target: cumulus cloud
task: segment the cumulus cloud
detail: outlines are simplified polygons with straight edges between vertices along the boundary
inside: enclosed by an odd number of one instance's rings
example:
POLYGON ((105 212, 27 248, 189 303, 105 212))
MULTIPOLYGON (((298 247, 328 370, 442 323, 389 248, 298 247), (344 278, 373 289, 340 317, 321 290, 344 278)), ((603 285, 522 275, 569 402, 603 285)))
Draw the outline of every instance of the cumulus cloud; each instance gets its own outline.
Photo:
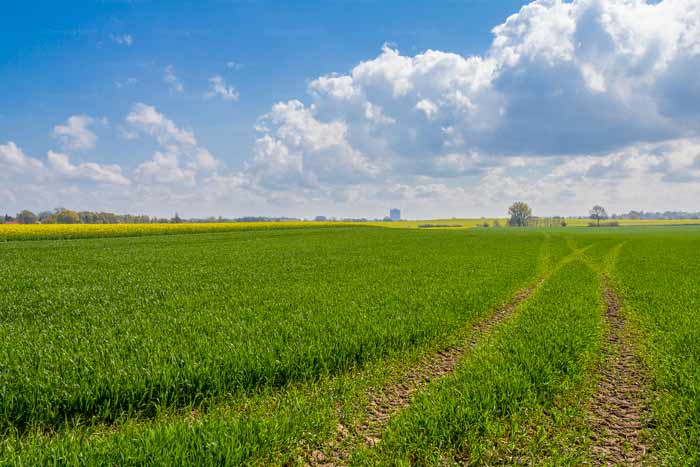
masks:
POLYGON ((4 195, 4 202, 14 206, 17 210, 28 208, 40 209, 62 204, 71 205, 76 202, 83 202, 87 199, 99 201, 101 196, 115 195, 124 197, 124 187, 131 184, 118 165, 105 165, 89 162, 73 164, 66 154, 49 151, 44 161, 27 156, 13 141, 6 144, 0 144, 0 179, 2 188, 0 195, 4 195))
POLYGON ((667 183, 692 178, 698 159, 688 154, 680 173, 667 154, 661 162, 652 153, 664 144, 677 154, 686 153, 669 141, 689 141, 700 136, 700 90, 696 78, 700 70, 700 6, 695 0, 665 0, 653 3, 642 0, 537 0, 526 6, 493 29, 493 43, 483 55, 467 57, 431 49, 410 57, 387 45, 376 58, 359 63, 348 74, 327 74, 309 82, 307 104, 299 100, 277 103, 258 125, 259 135, 248 170, 271 190, 287 191, 295 187, 327 193, 341 186, 408 180, 427 186, 439 186, 444 177, 471 177, 470 186, 500 186, 509 195, 516 184, 541 179, 545 183, 583 183, 580 174, 585 174, 589 184, 596 184, 608 177, 660 173, 667 183))
POLYGON ((48 151, 48 161, 50 166, 56 173, 71 179, 82 180, 87 180, 95 182, 119 185, 129 185, 130 181, 122 173, 121 167, 115 164, 109 165, 102 165, 91 162, 82 163, 75 165, 71 163, 67 155, 52 151, 48 151))
POLYGON ((157 111, 155 107, 140 103, 133 105, 132 111, 126 116, 126 122, 136 128, 149 134, 155 138, 160 145, 176 144, 193 146, 197 144, 195 137, 193 132, 178 128, 174 122, 161 113, 157 111))
POLYGON ((326 182, 345 183, 377 177, 382 170, 382 161, 372 158, 352 146, 347 139, 348 125, 341 120, 322 122, 316 118, 312 109, 295 100, 276 104, 270 112, 261 118, 258 127, 263 134, 256 142, 253 161, 248 167, 248 172, 257 178, 259 182, 271 188, 316 187, 326 182))
POLYGON ((163 76, 163 81, 168 85, 170 90, 177 93, 182 93, 184 90, 184 86, 175 73, 174 65, 166 65, 163 76))
POLYGON ((5 144, 0 144, 0 169, 1 167, 0 173, 35 173, 42 170, 44 168, 44 164, 40 161, 26 156, 22 150, 13 142, 11 141, 5 144))
POLYGON ((136 170, 137 179, 145 183, 182 183, 188 186, 194 186, 197 172, 212 172, 221 166, 221 162, 217 159, 204 147, 199 144, 193 132, 180 128, 172 121, 154 107, 141 103, 136 103, 125 120, 134 130, 151 135, 162 149, 155 153, 151 159, 141 164, 136 170))
POLYGON ((195 184, 195 170, 181 167, 178 158, 177 154, 164 154, 160 152, 156 152, 151 159, 140 164, 135 171, 135 175, 138 180, 143 183, 172 184, 182 184, 188 187, 193 187, 195 184))
POLYGON ((53 129, 53 136, 57 139, 66 150, 89 150, 95 147, 97 140, 97 136, 89 127, 94 123, 94 119, 86 115, 75 115, 68 118, 65 124, 56 125, 53 129))
POLYGON ((209 90, 205 96, 210 98, 215 97, 219 97, 224 100, 229 100, 235 102, 239 100, 239 92, 232 86, 227 85, 223 79, 220 75, 213 75, 209 80, 209 90))

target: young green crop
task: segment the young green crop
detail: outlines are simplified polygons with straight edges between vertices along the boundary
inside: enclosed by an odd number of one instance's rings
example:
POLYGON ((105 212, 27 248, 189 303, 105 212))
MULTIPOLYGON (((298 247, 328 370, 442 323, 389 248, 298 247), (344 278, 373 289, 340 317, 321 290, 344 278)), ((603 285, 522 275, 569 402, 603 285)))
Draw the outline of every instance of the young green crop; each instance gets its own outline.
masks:
POLYGON ((696 465, 700 448, 700 346, 696 345, 700 331, 693 310, 698 306, 700 228, 672 228, 420 230, 335 227, 60 241, 0 242, 0 465, 256 465, 303 464, 312 450, 335 438, 341 411, 351 410, 391 373, 391 365, 406 364, 422 352, 454 342, 456 331, 479 320, 547 269, 556 271, 521 308, 462 360, 454 374, 431 386, 391 422, 377 450, 359 449, 351 459, 358 464, 435 463, 457 459, 463 463, 523 462, 538 465, 579 465, 593 462, 587 444, 585 409, 604 328, 601 315, 600 274, 608 274, 622 297, 631 326, 640 331, 639 343, 652 376, 647 389, 655 392, 651 437, 656 439, 650 459, 671 465, 696 465))
POLYGON ((652 408, 655 425, 651 435, 656 441, 652 451, 660 465, 698 465, 700 461, 700 321, 696 313, 700 307, 700 237, 697 230, 686 229, 673 232, 656 232, 647 234, 625 244, 621 251, 615 276, 631 317, 641 332, 640 346, 651 373, 650 390, 654 391, 652 408))
POLYGON ((602 335, 602 318, 598 276, 581 261, 574 261, 562 266, 523 307, 515 320, 505 323, 486 344, 476 349, 474 355, 463 363, 452 376, 419 396, 409 409, 393 420, 381 446, 380 460, 371 462, 384 465, 439 465, 443 459, 453 457, 471 466, 487 461, 487 453, 497 442, 520 428, 514 421, 518 415, 551 407, 555 399, 582 378, 590 367, 602 335))
POLYGON ((0 389, 0 428, 24 430, 33 426, 58 426, 67 420, 113 420, 130 416, 153 416, 168 407, 194 406, 219 397, 263 387, 275 387, 334 374, 428 342, 451 331, 457 324, 481 315, 534 278, 543 235, 537 234, 397 231, 368 228, 268 231, 55 242, 10 242, 0 245, 0 339, 0 389))

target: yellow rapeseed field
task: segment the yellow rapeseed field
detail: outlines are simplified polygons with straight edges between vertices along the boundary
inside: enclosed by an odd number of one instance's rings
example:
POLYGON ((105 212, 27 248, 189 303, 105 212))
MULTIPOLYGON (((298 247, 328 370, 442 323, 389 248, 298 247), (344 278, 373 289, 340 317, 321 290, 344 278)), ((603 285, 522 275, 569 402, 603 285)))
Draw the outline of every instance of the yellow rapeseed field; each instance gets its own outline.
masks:
POLYGON ((0 224, 0 241, 46 239, 66 239, 100 237, 120 237, 196 233, 210 233, 257 229, 282 229, 306 227, 324 227, 344 225, 357 225, 334 222, 300 222, 261 222, 203 223, 153 224, 35 224, 31 225, 13 224, 0 224))

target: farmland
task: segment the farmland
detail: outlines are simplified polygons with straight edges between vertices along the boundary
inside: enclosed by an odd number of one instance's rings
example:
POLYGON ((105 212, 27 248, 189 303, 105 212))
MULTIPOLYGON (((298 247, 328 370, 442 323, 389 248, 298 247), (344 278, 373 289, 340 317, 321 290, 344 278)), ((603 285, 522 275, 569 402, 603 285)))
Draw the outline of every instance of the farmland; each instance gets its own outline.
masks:
POLYGON ((574 465, 601 462, 695 465, 700 447, 700 329, 694 312, 698 304, 700 229, 693 227, 652 227, 520 229, 425 229, 348 225, 284 224, 193 230, 129 231, 129 225, 113 231, 41 231, 6 234, 0 248, 0 464, 165 465, 392 465, 491 464, 574 465), (623 418, 635 420, 635 427, 616 422, 619 410, 606 388, 628 384, 640 387, 623 418), (617 365, 621 354, 632 359, 630 365, 617 365))

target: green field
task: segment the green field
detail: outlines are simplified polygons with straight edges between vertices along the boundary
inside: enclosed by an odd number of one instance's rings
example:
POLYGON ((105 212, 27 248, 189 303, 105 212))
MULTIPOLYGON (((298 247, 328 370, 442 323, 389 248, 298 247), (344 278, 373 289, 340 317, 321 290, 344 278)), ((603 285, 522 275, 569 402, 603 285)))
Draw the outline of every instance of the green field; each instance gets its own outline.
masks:
POLYGON ((0 465, 584 465, 630 458, 651 465, 698 465, 700 458, 700 327, 695 311, 700 301, 700 228, 688 226, 528 229, 468 229, 385 228, 341 226, 247 229, 216 232, 61 240, 4 241, 0 248, 0 465), (641 388, 631 401, 621 401, 635 423, 602 432, 596 420, 614 408, 599 404, 608 380, 641 388), (610 450, 602 440, 629 434, 633 429, 635 442, 610 450), (625 351, 634 356, 634 364, 619 370, 612 360, 625 351))

